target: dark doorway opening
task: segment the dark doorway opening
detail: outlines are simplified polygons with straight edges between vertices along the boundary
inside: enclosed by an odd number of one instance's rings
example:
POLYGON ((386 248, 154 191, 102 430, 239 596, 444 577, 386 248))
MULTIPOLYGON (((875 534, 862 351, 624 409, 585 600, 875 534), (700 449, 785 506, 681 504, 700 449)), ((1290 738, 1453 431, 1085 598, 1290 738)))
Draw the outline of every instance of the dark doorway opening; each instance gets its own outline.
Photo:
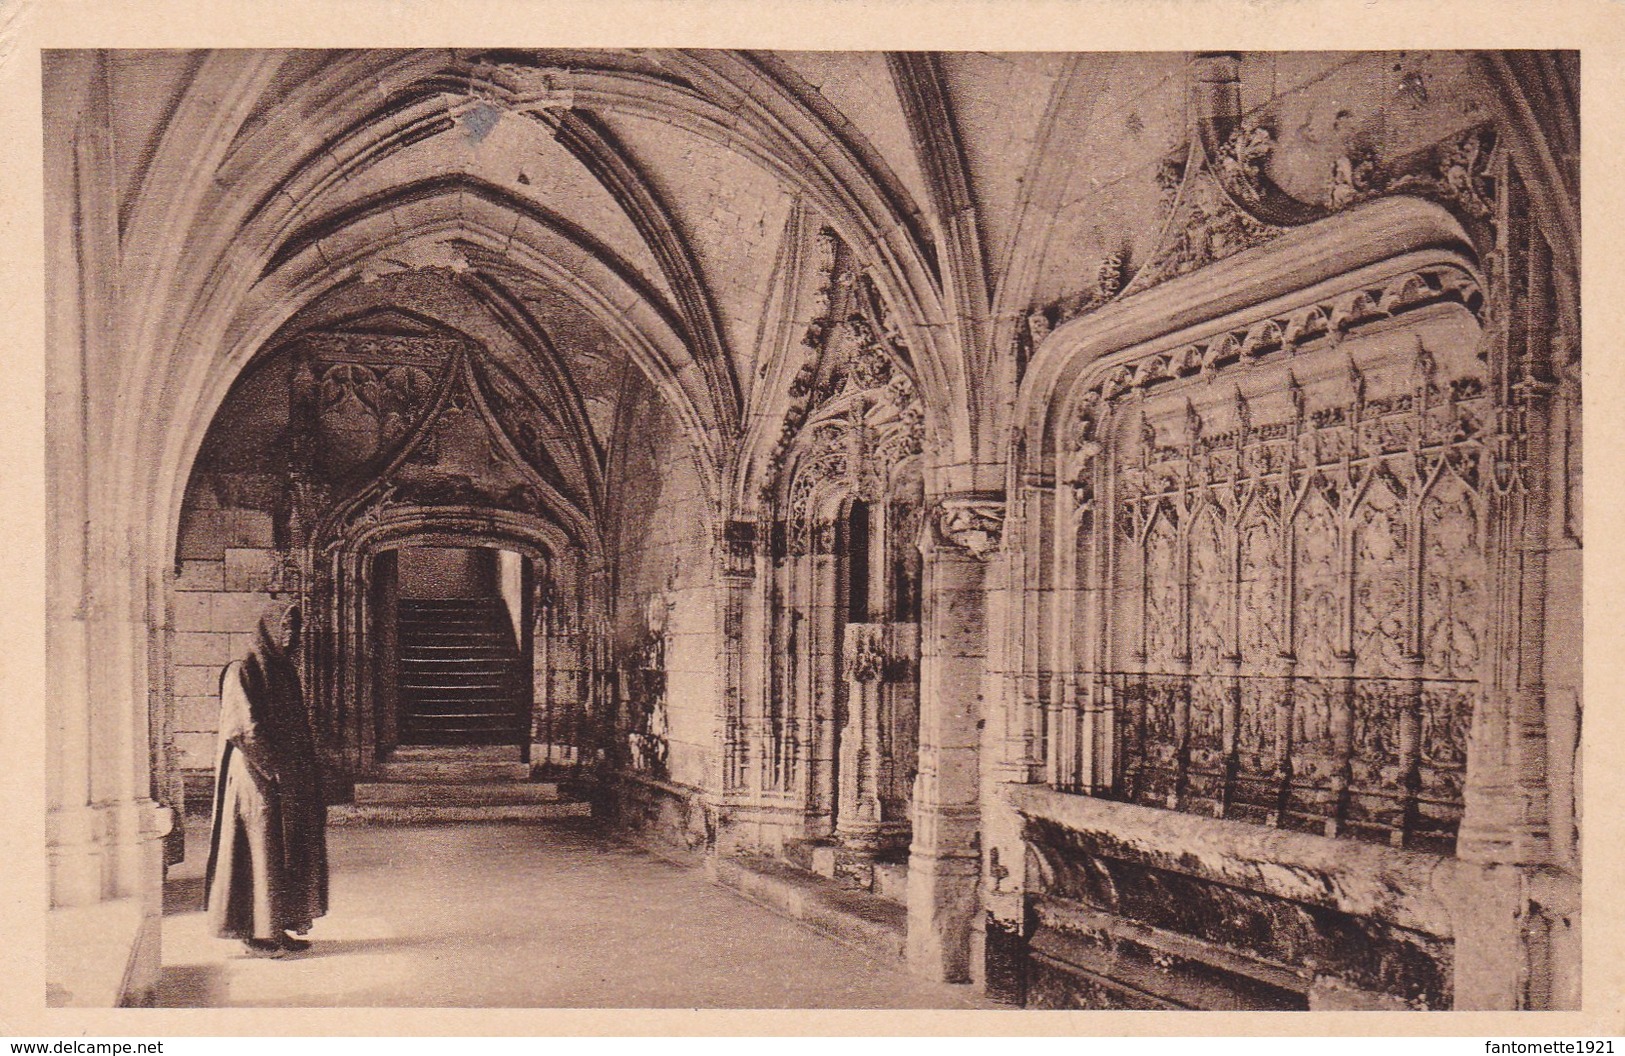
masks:
POLYGON ((518 745, 526 751, 530 742, 532 644, 530 602, 532 572, 529 560, 520 554, 488 547, 407 546, 381 554, 374 566, 375 639, 382 653, 376 667, 381 710, 380 746, 386 749, 399 745, 518 745))

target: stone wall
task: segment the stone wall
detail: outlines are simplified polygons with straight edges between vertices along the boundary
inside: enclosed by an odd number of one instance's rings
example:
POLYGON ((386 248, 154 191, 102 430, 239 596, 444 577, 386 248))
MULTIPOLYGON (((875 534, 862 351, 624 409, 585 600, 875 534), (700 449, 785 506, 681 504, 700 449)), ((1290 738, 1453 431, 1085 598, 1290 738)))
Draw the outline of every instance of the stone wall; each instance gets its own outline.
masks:
MULTIPOLYGON (((712 546, 704 493, 687 445, 667 414, 651 401, 641 412, 640 430, 628 437, 615 481, 620 490, 614 516, 615 599, 614 658, 622 673, 623 699, 618 733, 622 740, 639 730, 663 743, 664 761, 635 767, 653 776, 696 788, 708 783, 717 745, 716 702, 720 697, 712 546), (661 700, 636 700, 631 706, 655 712, 641 716, 627 716, 627 672, 643 670, 653 675, 658 667, 661 700)), ((654 694, 648 678, 632 695, 654 694)))
POLYGON ((1557 625, 1541 626, 1553 592, 1573 583, 1575 525, 1553 514, 1574 504, 1569 328, 1551 280, 1550 251, 1510 178, 1499 229, 1414 201, 1368 202, 1170 279, 1056 331, 1034 364, 1040 379, 1064 359, 1075 372, 1031 446, 1019 535, 1005 546, 1024 565, 1011 600, 1036 616, 1011 636, 1026 653, 1028 716, 1011 758, 1051 788, 1011 787, 1025 843, 1023 912, 1002 915, 1026 940, 1025 1002, 1044 1008, 1573 1008, 1578 1000, 1578 879, 1572 811, 1578 719, 1570 692, 1579 638, 1568 603, 1557 625), (1512 261, 1480 286, 1470 243, 1512 261), (1464 250, 1442 252, 1437 228, 1464 250))
POLYGON ((1026 789, 1017 796, 1041 893, 1035 896, 1026 1002, 1030 1007, 1304 1009, 1450 1009, 1455 997, 1456 935, 1497 925, 1495 910, 1517 886, 1510 875, 1434 855, 1363 845, 1079 797, 1026 789))
POLYGON ((172 728, 176 755, 175 762, 185 782, 187 803, 194 808, 207 801, 216 761, 220 679, 224 666, 248 653, 261 617, 276 612, 292 599, 273 590, 280 555, 271 547, 271 515, 252 510, 212 508, 187 510, 180 548, 180 572, 175 581, 173 608, 172 681, 174 697, 172 728))
POLYGON ((490 598, 496 595, 496 552, 488 549, 463 549, 440 547, 406 547, 401 549, 398 561, 399 590, 402 597, 415 598, 490 598))

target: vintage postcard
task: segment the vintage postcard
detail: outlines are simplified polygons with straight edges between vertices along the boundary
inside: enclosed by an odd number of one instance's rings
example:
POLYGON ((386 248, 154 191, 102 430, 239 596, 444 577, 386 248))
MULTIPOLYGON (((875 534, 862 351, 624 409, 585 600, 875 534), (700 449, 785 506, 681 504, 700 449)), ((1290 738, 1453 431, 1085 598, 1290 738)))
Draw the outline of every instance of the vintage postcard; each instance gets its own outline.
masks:
POLYGON ((1490 5, 679 3, 594 9, 544 2, 503 4, 12 5, 0 33, 10 127, 6 227, 17 390, 7 397, 17 498, 5 515, 21 550, 8 650, 19 873, 19 984, 2 1014, 14 1033, 945 1033, 1620 1034, 1615 787, 1608 578, 1611 510, 1613 153, 1624 15, 1614 4, 1490 5), (1593 256, 1582 270, 1582 159, 1593 256))

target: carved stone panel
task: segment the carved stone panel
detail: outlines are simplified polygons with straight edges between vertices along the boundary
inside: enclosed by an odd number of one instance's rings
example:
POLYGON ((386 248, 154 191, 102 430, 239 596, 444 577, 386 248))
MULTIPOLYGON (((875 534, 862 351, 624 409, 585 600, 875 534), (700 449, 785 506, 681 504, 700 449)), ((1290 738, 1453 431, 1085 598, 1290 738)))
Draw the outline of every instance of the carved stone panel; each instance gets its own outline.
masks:
POLYGON ((1105 494, 1116 508, 1105 591, 1113 670, 1081 673, 1080 684, 1110 686, 1116 715, 1117 794, 1132 802, 1395 844, 1448 846, 1461 813, 1466 732, 1481 686, 1477 645, 1486 626, 1484 541, 1476 466, 1491 408, 1471 347, 1438 354, 1392 333, 1365 345, 1326 344, 1273 364, 1241 361, 1235 388, 1171 379, 1113 415, 1104 435, 1105 494))
POLYGON ((360 331, 307 334, 294 350, 295 364, 289 386, 295 447, 313 447, 318 469, 328 479, 344 478, 393 450, 428 412, 446 370, 462 346, 458 339, 444 335, 418 336, 360 331))

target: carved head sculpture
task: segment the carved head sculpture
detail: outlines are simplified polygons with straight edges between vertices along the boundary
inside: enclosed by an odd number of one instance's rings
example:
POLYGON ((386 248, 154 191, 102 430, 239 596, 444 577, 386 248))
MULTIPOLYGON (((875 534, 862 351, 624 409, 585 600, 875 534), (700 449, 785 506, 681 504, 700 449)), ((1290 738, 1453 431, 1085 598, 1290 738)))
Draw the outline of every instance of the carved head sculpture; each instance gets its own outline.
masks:
POLYGON ((942 537, 951 544, 963 548, 979 560, 985 559, 1001 545, 1004 517, 1003 501, 959 500, 945 500, 939 510, 938 526, 942 537))
POLYGON ((1027 314, 1026 321, 1032 345, 1035 350, 1048 336, 1052 329, 1050 321, 1046 313, 1041 309, 1036 309, 1027 314))

